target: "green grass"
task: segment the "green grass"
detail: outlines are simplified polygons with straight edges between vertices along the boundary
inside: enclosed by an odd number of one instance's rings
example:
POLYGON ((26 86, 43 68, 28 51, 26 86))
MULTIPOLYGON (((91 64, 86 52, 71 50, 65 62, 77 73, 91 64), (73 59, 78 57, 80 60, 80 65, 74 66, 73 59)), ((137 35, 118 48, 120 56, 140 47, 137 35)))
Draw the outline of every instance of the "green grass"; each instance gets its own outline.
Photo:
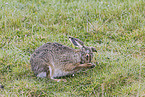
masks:
POLYGON ((75 0, 8 0, 0 0, 0 84, 4 85, 4 89, 0 89, 0 96, 9 96, 13 97, 18 96, 54 96, 58 97, 79 96, 137 96, 145 96, 145 4, 144 0, 75 0), (68 77, 66 78, 68 82, 61 82, 57 83, 47 78, 36 78, 31 70, 31 67, 29 61, 31 55, 36 48, 47 42, 58 42, 71 47, 72 46, 68 40, 68 36, 72 36, 78 38, 84 42, 88 46, 95 46, 98 52, 94 56, 93 62, 100 62, 94 69, 86 71, 86 73, 82 72, 77 74, 73 77, 68 77))

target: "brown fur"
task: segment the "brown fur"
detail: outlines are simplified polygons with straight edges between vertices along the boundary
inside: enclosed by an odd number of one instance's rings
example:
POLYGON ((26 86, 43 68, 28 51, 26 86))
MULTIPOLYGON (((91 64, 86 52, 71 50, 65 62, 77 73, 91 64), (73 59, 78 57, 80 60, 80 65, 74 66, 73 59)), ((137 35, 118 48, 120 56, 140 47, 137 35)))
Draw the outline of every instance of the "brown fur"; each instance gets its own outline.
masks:
MULTIPOLYGON (((91 47, 87 47, 83 45, 83 47, 79 47, 82 49, 77 50, 63 45, 58 43, 47 43, 41 46, 37 49, 35 51, 32 55, 30 61, 30 65, 31 63, 32 70, 36 76, 43 72, 46 72, 46 76, 51 77, 49 78, 53 79, 57 81, 60 81, 60 79, 54 79, 54 78, 68 75, 73 74, 81 70, 82 69, 86 69, 95 67, 95 65, 91 63, 90 63, 93 56, 92 57, 93 50, 92 52, 91 47), (86 59, 87 57, 87 61, 86 59)), ((72 37, 68 37, 71 38, 73 42, 77 41, 77 43, 82 42, 81 45, 84 43, 78 39, 72 37)), ((62 79, 62 81, 67 81, 64 79, 62 79)))

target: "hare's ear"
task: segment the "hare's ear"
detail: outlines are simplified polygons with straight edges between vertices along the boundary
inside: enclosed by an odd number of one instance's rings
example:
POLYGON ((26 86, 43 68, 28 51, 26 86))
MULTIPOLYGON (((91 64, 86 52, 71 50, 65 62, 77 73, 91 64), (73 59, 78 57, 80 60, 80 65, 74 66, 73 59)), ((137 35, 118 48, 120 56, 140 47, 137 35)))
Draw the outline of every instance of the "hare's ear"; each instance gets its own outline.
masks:
POLYGON ((96 48, 95 47, 91 47, 91 48, 93 52, 97 52, 96 48))
POLYGON ((84 43, 80 40, 76 38, 70 37, 69 38, 69 39, 72 43, 73 44, 77 47, 81 48, 84 47, 84 43))

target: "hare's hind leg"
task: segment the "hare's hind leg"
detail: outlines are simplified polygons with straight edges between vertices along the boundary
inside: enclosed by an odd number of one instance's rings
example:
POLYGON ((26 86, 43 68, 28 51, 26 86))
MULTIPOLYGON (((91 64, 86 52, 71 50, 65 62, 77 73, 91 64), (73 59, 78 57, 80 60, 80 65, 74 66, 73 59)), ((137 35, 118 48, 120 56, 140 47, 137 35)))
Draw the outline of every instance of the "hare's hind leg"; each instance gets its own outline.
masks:
POLYGON ((65 79, 53 79, 54 81, 61 82, 59 81, 67 82, 67 80, 65 79))
POLYGON ((42 78, 46 77, 48 70, 48 69, 44 60, 37 58, 33 58, 35 59, 31 59, 30 61, 32 69, 32 70, 37 77, 41 77, 42 78))
POLYGON ((49 66, 49 74, 47 74, 49 78, 55 81, 60 82, 60 81, 67 82, 67 80, 65 79, 56 79, 53 77, 54 71, 54 70, 53 66, 49 64, 48 68, 49 66))

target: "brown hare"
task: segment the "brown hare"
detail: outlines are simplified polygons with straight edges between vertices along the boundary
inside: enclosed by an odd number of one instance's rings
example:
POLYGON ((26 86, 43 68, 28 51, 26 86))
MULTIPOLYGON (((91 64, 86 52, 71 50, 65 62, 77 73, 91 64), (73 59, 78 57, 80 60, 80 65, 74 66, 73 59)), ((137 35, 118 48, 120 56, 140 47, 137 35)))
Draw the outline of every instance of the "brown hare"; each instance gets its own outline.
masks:
POLYGON ((61 44, 57 43, 49 43, 49 42, 41 46, 37 49, 35 51, 32 55, 30 59, 30 62, 32 70, 37 77, 48 77, 58 82, 61 81, 67 81, 64 79, 55 79, 57 78, 69 75, 73 75, 73 74, 78 72, 82 70, 83 69, 87 69, 94 68, 95 66, 95 64, 91 63, 91 61, 93 57, 93 52, 96 52, 96 50, 94 47, 90 47, 84 46, 84 43, 80 40, 76 38, 70 37, 69 38, 69 39, 75 46, 81 48, 77 50, 61 44))

